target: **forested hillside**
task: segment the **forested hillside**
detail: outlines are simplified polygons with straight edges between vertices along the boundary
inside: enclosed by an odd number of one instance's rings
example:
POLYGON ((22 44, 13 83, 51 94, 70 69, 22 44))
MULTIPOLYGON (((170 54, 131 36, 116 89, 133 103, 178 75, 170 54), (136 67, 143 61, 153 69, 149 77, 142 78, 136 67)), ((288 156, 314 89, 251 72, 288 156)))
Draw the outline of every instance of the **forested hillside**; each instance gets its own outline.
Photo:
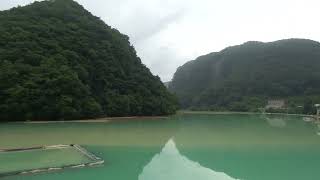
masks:
POLYGON ((268 99, 286 99, 291 107, 297 107, 306 103, 311 104, 320 101, 320 43, 311 40, 295 39, 289 39, 269 43, 255 42, 248 42, 244 44, 227 48, 219 52, 212 53, 198 58, 185 64, 178 69, 175 74, 172 82, 169 87, 172 92, 176 93, 179 98, 182 108, 187 109, 216 110, 255 111, 260 107, 264 107, 268 99))
POLYGON ((158 77, 152 75, 148 68, 143 65, 136 53, 127 36, 105 24, 102 20, 94 16, 77 3, 71 0, 51 0, 49 1, 36 2, 30 5, 0 12, 0 121, 23 120, 48 120, 67 119, 90 118, 102 116, 166 115, 174 113, 176 109, 176 101, 174 96, 169 93, 158 77))

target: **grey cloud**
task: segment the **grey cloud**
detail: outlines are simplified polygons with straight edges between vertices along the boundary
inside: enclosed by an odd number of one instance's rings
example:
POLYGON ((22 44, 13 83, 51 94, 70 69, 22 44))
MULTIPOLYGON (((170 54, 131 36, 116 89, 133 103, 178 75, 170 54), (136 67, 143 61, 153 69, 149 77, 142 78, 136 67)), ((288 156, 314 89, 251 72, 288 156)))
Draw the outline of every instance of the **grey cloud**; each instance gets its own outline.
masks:
MULTIPOLYGON (((133 44, 134 43, 139 43, 142 41, 146 40, 155 35, 159 33, 163 30, 167 28, 170 24, 177 22, 180 18, 182 18, 184 14, 184 10, 183 9, 171 14, 170 14, 162 18, 160 18, 156 19, 156 18, 140 20, 141 21, 134 25, 141 25, 142 28, 141 29, 136 31, 134 35, 132 35, 133 44)), ((143 14, 143 16, 146 16, 146 14, 143 14)), ((130 22, 134 22, 136 21, 132 21, 130 22)))
MULTIPOLYGON (((320 0, 266 0, 262 1, 250 0, 243 0, 239 1, 231 0, 126 0, 76 0, 93 14, 99 17, 109 25, 128 35, 143 63, 146 64, 155 75, 159 75, 163 81, 167 81, 171 79, 176 68, 183 64, 190 59, 194 59, 198 56, 223 49, 227 46, 239 44, 249 40, 264 41, 272 41, 287 38, 307 38, 320 41, 320 26, 316 23, 320 14, 318 10, 320 4, 320 0)), ((3 10, 19 5, 24 5, 34 0, 0 0, 0 9, 3 10)))

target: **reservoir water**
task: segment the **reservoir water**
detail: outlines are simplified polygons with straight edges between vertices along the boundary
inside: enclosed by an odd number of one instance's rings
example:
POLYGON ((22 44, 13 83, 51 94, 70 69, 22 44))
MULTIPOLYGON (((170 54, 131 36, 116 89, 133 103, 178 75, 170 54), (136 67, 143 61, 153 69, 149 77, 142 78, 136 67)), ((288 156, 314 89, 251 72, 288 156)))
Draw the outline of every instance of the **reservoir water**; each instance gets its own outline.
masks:
MULTIPOLYGON (((106 122, 99 122, 81 123, 77 122, 33 124, 25 123, 16 123, 0 124, 0 148, 14 148, 61 144, 79 144, 91 152, 105 160, 105 165, 90 168, 70 169, 55 172, 4 177, 0 180, 114 180, 234 180, 238 179, 245 180, 313 180, 320 179, 320 130, 317 122, 306 122, 305 118, 297 116, 275 115, 229 114, 183 114, 161 119, 131 119, 106 122)), ((17 156, 0 160, 0 169, 5 168, 9 161, 22 162, 17 156)), ((32 164, 41 160, 34 156, 32 164)))

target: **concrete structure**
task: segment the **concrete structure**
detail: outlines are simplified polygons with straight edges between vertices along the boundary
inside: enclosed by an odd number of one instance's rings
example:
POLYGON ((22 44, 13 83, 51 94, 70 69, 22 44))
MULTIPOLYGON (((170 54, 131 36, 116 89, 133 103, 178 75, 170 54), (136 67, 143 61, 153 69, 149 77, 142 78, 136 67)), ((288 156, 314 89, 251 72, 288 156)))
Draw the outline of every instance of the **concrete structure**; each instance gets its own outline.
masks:
POLYGON ((3 172, 0 171, 0 179, 3 177, 8 176, 39 173, 48 172, 49 172, 61 170, 69 168, 80 168, 88 166, 96 166, 104 164, 104 160, 101 158, 96 156, 85 149, 79 145, 74 144, 66 145, 60 144, 62 145, 42 146, 34 147, 30 147, 18 149, 0 149, 0 153, 4 153, 17 152, 21 153, 30 151, 35 150, 46 150, 51 149, 49 150, 55 149, 60 150, 58 149, 73 148, 78 152, 87 157, 89 161, 88 162, 84 162, 81 164, 66 164, 56 167, 49 167, 32 169, 28 169, 28 167, 25 167, 25 169, 18 170, 6 172, 1 173, 3 172))

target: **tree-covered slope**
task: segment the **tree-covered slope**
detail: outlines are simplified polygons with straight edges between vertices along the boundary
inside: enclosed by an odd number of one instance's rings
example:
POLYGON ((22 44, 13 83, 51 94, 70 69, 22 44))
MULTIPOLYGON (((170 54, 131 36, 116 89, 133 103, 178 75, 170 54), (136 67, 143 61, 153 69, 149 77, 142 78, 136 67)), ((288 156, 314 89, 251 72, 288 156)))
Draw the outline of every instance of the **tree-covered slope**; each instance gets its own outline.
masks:
POLYGON ((30 119, 35 120, 69 119, 86 118, 102 116, 164 115, 174 113, 176 108, 175 99, 167 90, 158 77, 153 76, 148 69, 141 62, 127 36, 108 26, 104 22, 87 11, 79 4, 71 0, 52 0, 33 3, 24 7, 20 7, 0 12, 0 119, 5 121, 30 119))
POLYGON ((183 108, 210 109, 217 109, 222 108, 230 110, 249 110, 251 102, 253 108, 264 106, 265 100, 272 98, 283 98, 313 96, 320 95, 320 43, 311 40, 295 39, 289 39, 269 43, 255 42, 248 42, 244 44, 227 48, 219 52, 208 54, 186 64, 178 68, 170 85, 170 90, 176 94, 180 98, 180 102, 183 108))

